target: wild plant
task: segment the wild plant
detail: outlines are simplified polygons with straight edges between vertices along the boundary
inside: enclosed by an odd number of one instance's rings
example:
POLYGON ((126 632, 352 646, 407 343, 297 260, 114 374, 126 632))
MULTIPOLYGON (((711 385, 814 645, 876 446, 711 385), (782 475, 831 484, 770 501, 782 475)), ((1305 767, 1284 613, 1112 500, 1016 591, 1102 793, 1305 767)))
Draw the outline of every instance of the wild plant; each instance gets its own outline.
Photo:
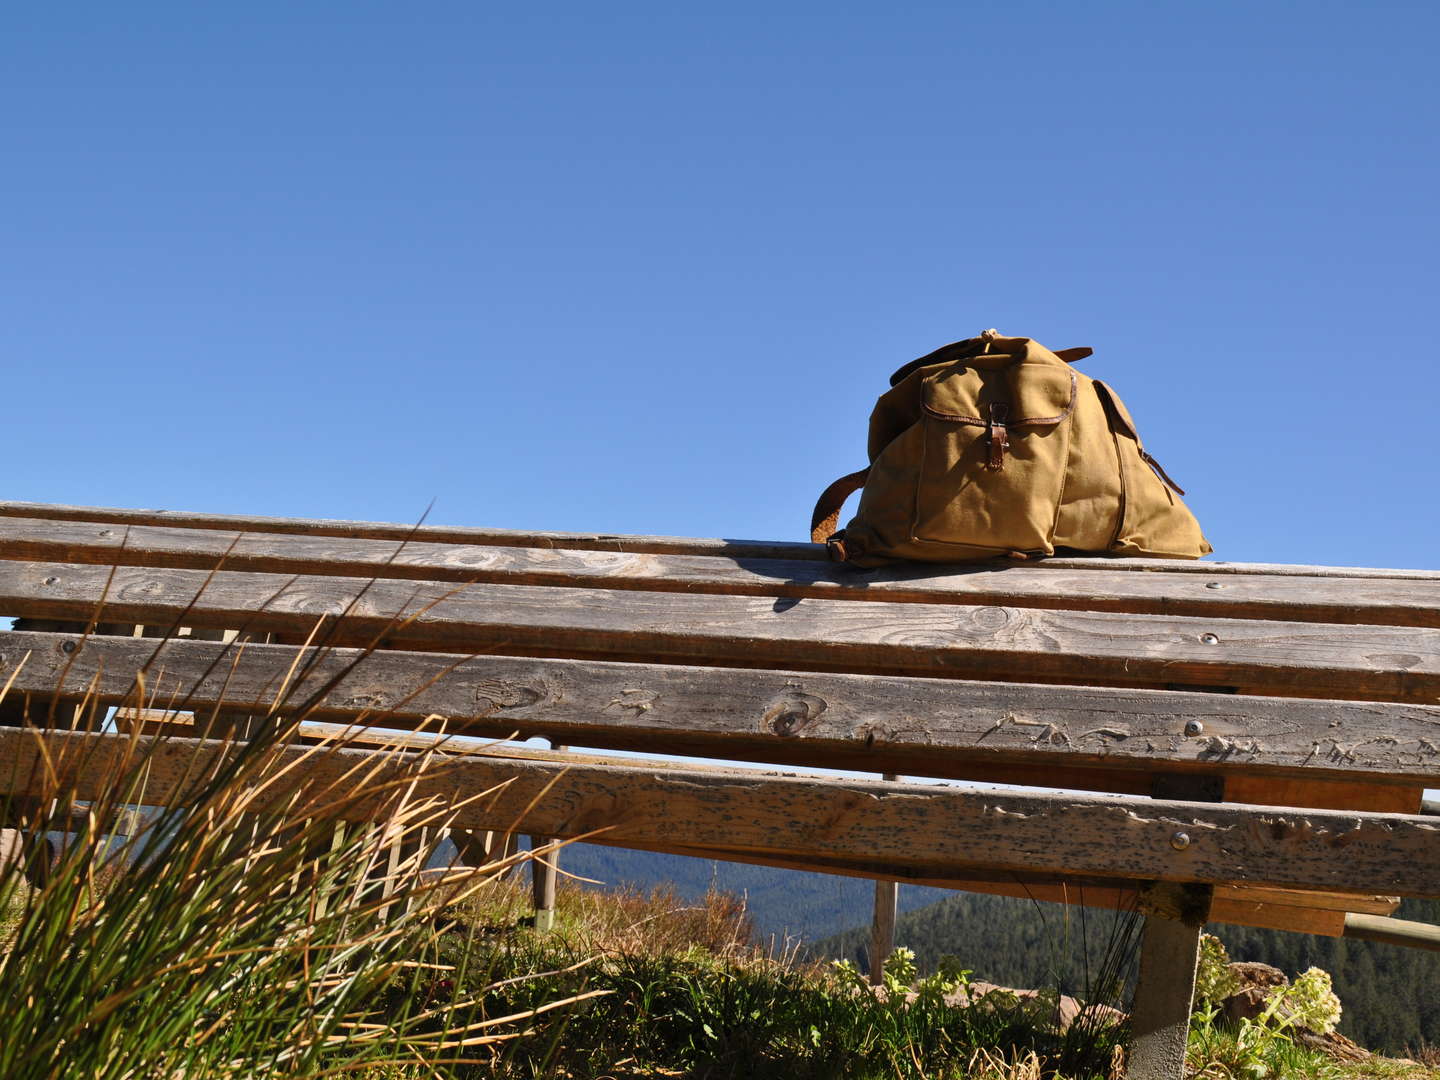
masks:
MULTIPOLYGON (((90 698, 72 713, 44 700, 30 702, 20 728, 8 727, 0 812, 10 844, 0 863, 0 1078, 182 1078, 317 1077, 369 1071, 374 1076, 433 1076, 437 1067, 490 1064, 498 1047, 536 1016, 572 1002, 547 999, 514 1016, 491 1013, 482 971, 476 990, 461 997, 435 989, 445 983, 477 984, 465 948, 441 950, 441 912, 527 857, 523 854, 478 870, 425 871, 455 813, 487 792, 456 799, 445 787, 445 744, 424 752, 351 747, 345 734, 307 746, 296 739, 309 707, 296 693, 304 672, 267 705, 235 703, 255 720, 249 739, 204 742, 172 735, 182 717, 175 708, 160 714, 159 734, 114 731, 108 710, 90 698)), ((125 707, 153 710, 141 671, 125 707)))

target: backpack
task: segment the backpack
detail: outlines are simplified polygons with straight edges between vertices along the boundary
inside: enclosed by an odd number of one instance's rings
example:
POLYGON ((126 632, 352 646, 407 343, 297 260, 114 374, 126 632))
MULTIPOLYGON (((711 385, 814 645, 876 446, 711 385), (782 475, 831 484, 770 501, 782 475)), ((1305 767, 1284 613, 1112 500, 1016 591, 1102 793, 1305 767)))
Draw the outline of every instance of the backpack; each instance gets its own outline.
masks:
POLYGON ((950 562, 1007 556, 1028 559, 1062 552, 1196 559, 1212 551, 1194 517, 1177 496, 1185 494, 1145 450, 1129 412, 1110 387, 1075 370, 1071 364, 1092 354, 1088 348, 1051 351, 1031 339, 1006 337, 991 329, 974 338, 947 345, 898 369, 870 416, 868 468, 839 479, 822 494, 812 518, 812 540, 828 545, 832 559, 873 567, 900 559, 950 562), (864 486, 857 514, 841 532, 835 530, 845 497, 864 486))

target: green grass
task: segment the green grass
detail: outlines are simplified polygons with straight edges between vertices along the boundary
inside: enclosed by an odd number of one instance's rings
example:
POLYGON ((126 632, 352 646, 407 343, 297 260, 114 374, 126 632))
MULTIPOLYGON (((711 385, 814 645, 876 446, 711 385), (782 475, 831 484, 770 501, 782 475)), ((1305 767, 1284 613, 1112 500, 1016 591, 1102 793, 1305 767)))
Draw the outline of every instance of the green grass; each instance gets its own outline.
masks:
MULTIPOLYGON (((485 1075, 503 1078, 675 1075, 691 1077, 822 1078, 961 1077, 1011 1061, 1081 1062, 1084 1047, 1049 1032, 1045 1006, 993 998, 967 1008, 945 1003, 938 980, 920 984, 918 995, 876 993, 842 970, 766 953, 751 944, 743 910, 734 898, 713 894, 701 905, 682 905, 669 892, 604 894, 578 888, 561 889, 556 930, 539 935, 521 925, 522 897, 514 884, 497 883, 450 912, 455 945, 441 950, 456 966, 464 950, 470 977, 493 987, 483 1006, 493 1016, 528 1010, 541 1001, 601 990, 605 993, 534 1022, 527 1034, 497 1049, 496 1063, 485 1075), (506 982, 539 971, 552 972, 543 978, 506 982)), ((1069 1070, 1071 1075, 1104 1076, 1112 1057, 1116 1032, 1091 1040, 1089 1054, 1101 1067, 1069 1070)), ((445 990, 463 995, 470 987, 452 981, 445 990)))

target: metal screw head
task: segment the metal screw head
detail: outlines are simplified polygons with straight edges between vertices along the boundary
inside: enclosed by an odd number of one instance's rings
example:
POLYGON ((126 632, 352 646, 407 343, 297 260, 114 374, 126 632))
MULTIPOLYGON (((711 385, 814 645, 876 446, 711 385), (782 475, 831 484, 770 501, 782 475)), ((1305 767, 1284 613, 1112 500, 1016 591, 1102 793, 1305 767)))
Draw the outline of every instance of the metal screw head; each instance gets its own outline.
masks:
POLYGON ((51 576, 44 579, 43 584, 48 586, 57 584, 60 578, 53 576, 51 576))
POLYGON ((1204 730, 1203 722, 1193 719, 1186 722, 1184 726, 1184 733, 1186 736, 1193 737, 1201 735, 1204 730))
POLYGON ((1205 633, 1200 638, 1201 642, 1210 645, 1214 645, 1219 643, 1219 637, 1213 633, 1205 633))
POLYGON ((1176 831, 1172 836, 1170 842, 1172 847, 1177 850, 1183 850, 1189 846, 1191 841, 1189 835, 1182 831, 1176 831))
POLYGON ((74 641, 66 640, 60 644, 61 651, 67 654, 75 653, 77 646, 74 641))
POLYGON ((1211 582, 1206 584, 1206 589, 1216 590, 1223 589, 1224 585, 1218 582, 1211 582))

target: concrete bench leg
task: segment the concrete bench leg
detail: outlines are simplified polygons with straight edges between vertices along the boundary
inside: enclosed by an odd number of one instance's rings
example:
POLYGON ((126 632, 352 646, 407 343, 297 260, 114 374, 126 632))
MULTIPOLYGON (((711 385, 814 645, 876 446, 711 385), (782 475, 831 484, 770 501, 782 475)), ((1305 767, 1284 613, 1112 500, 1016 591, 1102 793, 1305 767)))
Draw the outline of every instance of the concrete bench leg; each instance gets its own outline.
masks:
POLYGON ((1201 934, 1213 891, 1209 886, 1178 886, 1160 884, 1147 891, 1143 906, 1165 911, 1147 915, 1141 943, 1140 964, 1131 1017, 1132 1035, 1126 1075, 1131 1080, 1182 1080, 1201 934))

